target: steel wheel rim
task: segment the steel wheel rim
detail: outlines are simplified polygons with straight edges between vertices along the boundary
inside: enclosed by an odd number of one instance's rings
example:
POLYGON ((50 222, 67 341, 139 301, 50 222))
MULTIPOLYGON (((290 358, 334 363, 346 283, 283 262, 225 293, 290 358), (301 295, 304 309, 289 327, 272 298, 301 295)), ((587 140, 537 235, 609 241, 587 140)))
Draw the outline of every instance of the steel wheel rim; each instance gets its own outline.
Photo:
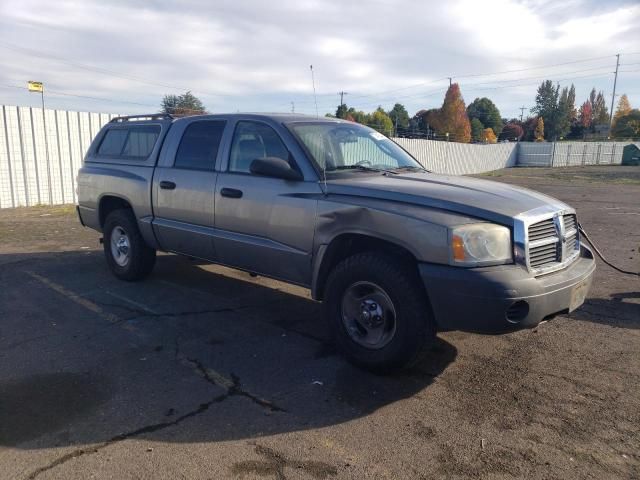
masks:
POLYGON ((124 267, 130 262, 130 243, 129 238, 125 230, 121 226, 116 226, 111 233, 110 245, 112 256, 117 265, 124 267))
POLYGON ((362 281, 353 284, 346 289, 343 295, 341 305, 341 316, 343 324, 350 338, 359 345, 369 349, 380 349, 387 345, 394 337, 396 330, 396 311, 393 303, 387 293, 380 287, 372 282, 362 281))

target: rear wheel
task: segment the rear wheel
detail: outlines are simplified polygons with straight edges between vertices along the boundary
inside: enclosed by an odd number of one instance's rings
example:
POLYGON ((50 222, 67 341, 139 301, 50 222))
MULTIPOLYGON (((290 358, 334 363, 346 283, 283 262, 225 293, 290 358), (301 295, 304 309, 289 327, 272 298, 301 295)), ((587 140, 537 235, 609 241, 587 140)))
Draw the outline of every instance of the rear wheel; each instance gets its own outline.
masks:
POLYGON ((131 210, 125 209, 118 209, 108 214, 104 226, 104 240, 103 244, 106 260, 113 273, 122 280, 133 281, 142 279, 149 275, 155 265, 156 251, 147 245, 141 235, 135 218, 131 210))
POLYGON ((377 252, 364 252, 345 259, 333 269, 328 278, 325 293, 325 311, 335 342, 352 362, 367 369, 382 372, 394 370, 411 365, 423 350, 429 347, 435 338, 435 329, 426 295, 415 272, 408 265, 393 257, 377 252))

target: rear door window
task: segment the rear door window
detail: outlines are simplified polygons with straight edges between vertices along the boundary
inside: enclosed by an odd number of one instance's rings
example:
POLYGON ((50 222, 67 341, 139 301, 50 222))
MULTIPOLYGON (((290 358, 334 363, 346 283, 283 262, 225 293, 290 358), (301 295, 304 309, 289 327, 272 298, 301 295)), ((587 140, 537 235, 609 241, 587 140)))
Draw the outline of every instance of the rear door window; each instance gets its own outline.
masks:
POLYGON ((196 121, 192 123, 186 128, 177 151, 174 164, 174 168, 190 169, 197 170, 214 170, 218 151, 224 130, 226 122, 221 120, 213 120, 209 121, 196 121))

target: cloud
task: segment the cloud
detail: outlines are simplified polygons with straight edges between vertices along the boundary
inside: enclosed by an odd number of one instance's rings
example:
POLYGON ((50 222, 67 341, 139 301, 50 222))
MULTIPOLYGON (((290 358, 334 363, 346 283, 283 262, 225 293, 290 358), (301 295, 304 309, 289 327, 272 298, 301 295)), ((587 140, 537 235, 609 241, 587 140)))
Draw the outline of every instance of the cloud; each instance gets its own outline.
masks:
MULTIPOLYGON (((0 71, 0 85, 24 85, 27 79, 42 79, 50 92, 56 91, 108 99, 104 101, 50 95, 50 104, 66 108, 128 112, 155 110, 163 94, 192 89, 212 111, 261 110, 288 110, 294 100, 297 111, 314 112, 309 65, 313 63, 321 112, 335 110, 338 90, 348 91, 347 103, 368 111, 380 104, 388 108, 397 100, 406 104, 410 112, 439 105, 449 81, 445 77, 457 75, 467 102, 479 95, 491 96, 506 116, 514 116, 521 104, 532 105, 536 81, 530 77, 570 78, 576 70, 595 68, 581 75, 610 71, 616 51, 635 52, 640 41, 640 8, 637 3, 584 1, 500 0, 439 2, 376 0, 349 3, 342 0, 220 1, 191 0, 141 2, 84 0, 4 0, 0 6, 0 51, 3 67, 0 71), (611 57, 602 61, 482 77, 463 77, 468 74, 508 71, 607 55, 611 57), (534 86, 518 87, 527 81, 534 86)), ((36 103, 36 99, 14 88, 0 88, 0 100, 6 104, 36 103)), ((591 85, 607 90, 610 78, 587 78, 579 81, 578 97, 586 95, 591 85)), ((629 73, 619 79, 621 88, 631 87, 638 74, 629 73)), ((630 95, 631 103, 640 103, 640 94, 630 95)))

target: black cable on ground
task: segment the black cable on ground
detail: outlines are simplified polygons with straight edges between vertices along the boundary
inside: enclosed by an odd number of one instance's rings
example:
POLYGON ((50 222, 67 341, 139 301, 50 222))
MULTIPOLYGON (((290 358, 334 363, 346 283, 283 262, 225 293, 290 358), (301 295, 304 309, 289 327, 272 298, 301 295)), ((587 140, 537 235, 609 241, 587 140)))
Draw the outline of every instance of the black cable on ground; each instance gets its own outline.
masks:
POLYGON ((617 267, 608 261, 604 256, 599 250, 595 244, 590 238, 579 222, 578 224, 578 228, 580 232, 589 243, 600 258, 603 262, 615 270, 621 273, 629 275, 640 276, 640 272, 635 272, 627 271, 617 267))

